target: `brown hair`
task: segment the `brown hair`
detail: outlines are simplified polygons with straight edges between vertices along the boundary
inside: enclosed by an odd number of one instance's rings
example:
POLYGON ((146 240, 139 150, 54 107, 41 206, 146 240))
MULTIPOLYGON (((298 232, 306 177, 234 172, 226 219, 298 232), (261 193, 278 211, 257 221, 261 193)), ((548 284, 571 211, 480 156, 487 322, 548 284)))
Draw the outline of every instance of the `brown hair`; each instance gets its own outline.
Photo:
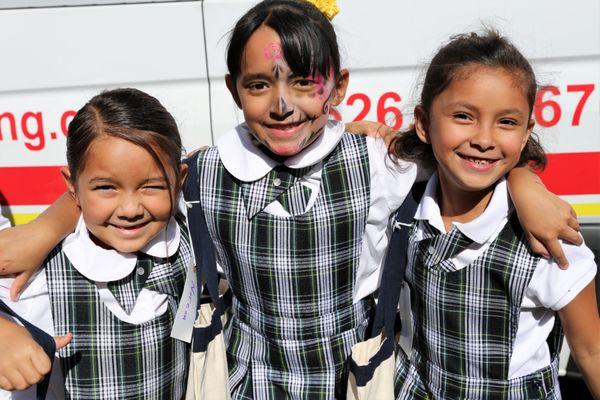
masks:
POLYGON ((176 184, 180 181, 180 165, 182 150, 181 138, 175 120, 157 99, 139 90, 130 88, 125 88, 105 91, 95 96, 78 111, 68 128, 67 147, 67 161, 73 183, 77 181, 78 174, 84 169, 90 146, 95 139, 104 136, 111 136, 126 140, 146 150, 152 157, 160 169, 168 185, 171 201, 174 195, 171 189, 172 184, 176 191, 180 189, 176 184), (163 160, 173 169, 176 178, 174 182, 170 182, 163 160))
MULTIPOLYGON (((464 68, 480 66, 505 69, 521 79, 529 107, 529 119, 533 110, 537 88, 537 84, 534 72, 529 62, 509 40, 493 30, 486 30, 481 34, 474 32, 455 36, 436 53, 428 67, 423 85, 419 105, 421 116, 426 123, 430 118, 430 111, 434 99, 448 87, 464 68)), ((399 133, 390 145, 390 153, 399 158, 412 161, 418 161, 429 168, 435 166, 436 162, 431 145, 421 142, 417 135, 415 128, 411 126, 409 130, 399 133)), ((517 166, 529 164, 541 170, 546 166, 546 156, 536 134, 532 132, 521 154, 517 166)))

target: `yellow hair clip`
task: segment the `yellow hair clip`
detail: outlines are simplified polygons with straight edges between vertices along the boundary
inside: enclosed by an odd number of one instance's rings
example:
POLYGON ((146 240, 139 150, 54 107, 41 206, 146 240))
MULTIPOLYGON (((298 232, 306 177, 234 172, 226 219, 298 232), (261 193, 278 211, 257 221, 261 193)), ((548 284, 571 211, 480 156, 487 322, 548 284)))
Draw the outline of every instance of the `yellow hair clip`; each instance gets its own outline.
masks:
POLYGON ((316 7, 331 21, 340 11, 336 0, 306 0, 312 4, 316 7))

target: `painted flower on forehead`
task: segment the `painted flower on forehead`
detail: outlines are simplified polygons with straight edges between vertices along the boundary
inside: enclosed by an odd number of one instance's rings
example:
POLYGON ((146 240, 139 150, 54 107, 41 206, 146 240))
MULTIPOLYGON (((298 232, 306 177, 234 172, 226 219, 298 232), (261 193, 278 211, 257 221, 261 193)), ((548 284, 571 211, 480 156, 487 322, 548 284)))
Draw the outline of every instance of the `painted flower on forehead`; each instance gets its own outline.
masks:
POLYGON ((306 0, 312 4, 316 7, 331 21, 340 11, 336 0, 306 0))
POLYGON ((278 61, 282 60, 282 51, 281 46, 280 44, 276 42, 271 42, 273 43, 269 43, 265 49, 265 58, 270 59, 268 60, 278 61))

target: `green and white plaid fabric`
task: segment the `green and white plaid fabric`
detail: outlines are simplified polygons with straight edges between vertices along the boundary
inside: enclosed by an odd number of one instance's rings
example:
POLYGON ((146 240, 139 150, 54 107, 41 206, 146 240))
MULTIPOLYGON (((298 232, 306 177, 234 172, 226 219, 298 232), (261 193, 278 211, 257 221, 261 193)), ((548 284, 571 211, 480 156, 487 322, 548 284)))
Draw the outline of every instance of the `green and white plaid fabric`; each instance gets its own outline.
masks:
POLYGON ((413 293, 411 297, 414 324, 413 353, 410 361, 401 351, 396 367, 396 383, 397 399, 484 399, 488 400, 545 399, 560 399, 557 370, 562 332, 558 322, 548 340, 553 361, 550 366, 523 377, 508 380, 509 365, 518 326, 522 298, 540 258, 531 253, 515 213, 501 232, 484 253, 468 266, 457 270, 449 259, 470 244, 470 240, 454 227, 449 233, 441 234, 424 221, 419 221, 423 230, 423 240, 409 242, 407 280, 413 293))
POLYGON ((336 148, 323 162, 321 189, 315 204, 306 212, 307 196, 300 180, 310 169, 293 170, 280 166, 255 182, 241 182, 228 173, 219 159, 217 148, 209 149, 198 157, 200 196, 210 233, 216 244, 218 259, 225 271, 234 295, 231 324, 227 329, 230 380, 234 399, 333 399, 343 380, 345 362, 353 344, 364 336, 373 301, 369 298, 353 306, 353 290, 370 203, 370 181, 368 155, 365 138, 345 134, 336 148), (291 213, 290 217, 273 216, 262 210, 276 199, 291 213))
MULTIPOLYGON (((182 228, 180 247, 177 253, 167 260, 138 253, 138 262, 132 273, 141 267, 150 272, 142 288, 168 294, 168 310, 162 315, 138 326, 124 322, 112 314, 100 300, 95 284, 84 277, 73 267, 59 245, 48 257, 45 266, 55 331, 57 335, 73 332, 73 339, 70 345, 58 351, 65 380, 66 399, 182 399, 185 393, 187 364, 189 355, 187 343, 170 338, 171 329, 179 300, 182 292, 191 251, 187 235, 182 228)), ((118 290, 122 298, 136 298, 135 294, 127 292, 137 290, 132 279, 123 279, 118 290)))

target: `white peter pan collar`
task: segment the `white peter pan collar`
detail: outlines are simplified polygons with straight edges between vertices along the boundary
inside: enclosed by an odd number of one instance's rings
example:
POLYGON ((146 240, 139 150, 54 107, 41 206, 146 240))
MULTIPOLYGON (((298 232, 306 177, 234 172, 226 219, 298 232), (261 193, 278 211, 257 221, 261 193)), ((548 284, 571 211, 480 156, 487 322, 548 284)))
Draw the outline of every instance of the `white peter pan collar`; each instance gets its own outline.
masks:
MULTIPOLYGON (((96 282, 108 282, 120 280, 132 273, 137 261, 136 253, 122 253, 112 249, 105 249, 95 244, 91 239, 82 216, 80 218, 75 231, 63 241, 62 249, 76 270, 89 279, 96 282)), ((180 237, 180 231, 177 223, 172 216, 166 228, 166 236, 163 230, 139 251, 154 257, 164 258, 172 256, 179 249, 180 237)))
MULTIPOLYGON (((228 132, 219 139, 216 145, 220 158, 228 172, 241 181, 250 182, 260 179, 272 170, 278 163, 259 149, 252 139, 250 131, 244 122, 228 132)), ((336 147, 345 131, 345 125, 339 121, 329 120, 326 125, 323 133, 312 143, 299 153, 285 160, 283 164, 292 169, 299 169, 313 165, 320 161, 336 147)))
MULTIPOLYGON (((501 178, 496 185, 494 192, 487 207, 481 215, 473 220, 466 223, 452 222, 455 227, 476 243, 483 244, 487 242, 493 234, 497 232, 499 225, 506 219, 511 208, 510 200, 508 195, 507 184, 505 178, 501 178)), ((436 171, 428 181, 424 194, 415 214, 415 219, 428 221, 430 225, 442 232, 446 232, 437 200, 437 190, 439 183, 438 175, 436 171)))

